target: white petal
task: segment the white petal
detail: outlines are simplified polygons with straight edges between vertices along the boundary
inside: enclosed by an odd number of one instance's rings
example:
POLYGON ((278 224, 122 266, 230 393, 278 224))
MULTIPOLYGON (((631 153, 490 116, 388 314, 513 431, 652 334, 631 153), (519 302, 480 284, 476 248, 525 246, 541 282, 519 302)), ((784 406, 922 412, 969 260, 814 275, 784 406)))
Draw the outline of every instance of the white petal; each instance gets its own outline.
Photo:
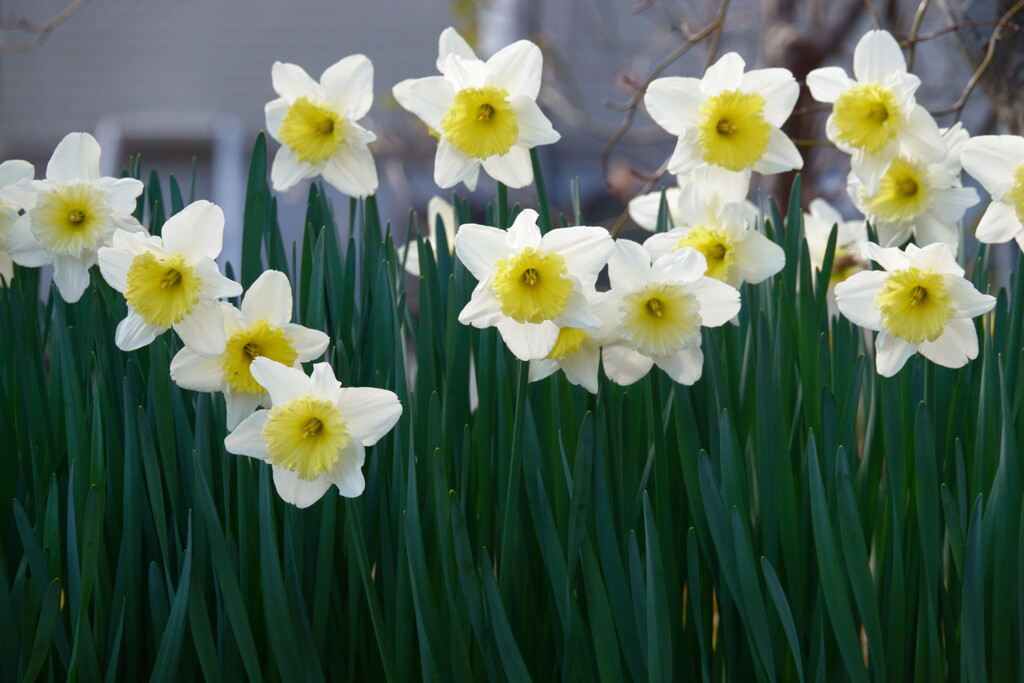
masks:
POLYGON ((898 248, 884 248, 874 243, 866 242, 861 247, 861 253, 864 259, 875 261, 887 271, 891 272, 907 268, 915 265, 914 261, 904 252, 898 248))
POLYGON ((31 220, 29 214, 23 214, 11 226, 6 237, 6 249, 15 263, 25 267, 38 267, 52 263, 52 257, 50 253, 45 251, 34 237, 30 230, 31 220))
POLYGON ((411 241, 403 245, 396 247, 396 256, 398 263, 403 263, 405 271, 417 278, 421 276, 419 261, 419 250, 417 241, 411 241))
POLYGON ((454 207, 440 196, 435 195, 428 201, 427 214, 428 221, 427 234, 436 238, 432 242, 432 248, 436 253, 437 219, 441 220, 450 254, 454 248, 454 242, 457 229, 454 207))
POLYGON ((543 113, 535 101, 524 96, 518 96, 511 99, 510 103, 516 114, 516 123, 519 131, 516 145, 527 149, 556 142, 562 137, 554 129, 551 122, 543 113))
POLYGON ((700 121, 699 110, 706 98, 701 89, 701 81, 695 78, 673 77, 657 78, 650 83, 644 97, 644 103, 651 118, 660 126, 673 135, 682 136, 686 128, 698 126, 700 121))
POLYGON ((476 54, 462 36, 452 27, 448 27, 440 34, 439 41, 438 58, 436 63, 436 67, 439 72, 443 72, 445 61, 449 54, 455 54, 466 59, 477 59, 476 54))
POLYGON ((0 188, 5 188, 15 184, 23 180, 31 180, 34 176, 34 168, 32 164, 23 160, 7 160, 0 164, 0 188))
POLYGON ((172 327, 185 345, 191 348, 197 353, 204 356, 216 356, 224 353, 226 342, 223 319, 220 308, 216 302, 200 300, 179 322, 173 323, 172 327))
MULTIPOLYGON (((915 243, 922 246, 938 243, 946 244, 954 254, 958 251, 959 241, 959 231, 955 223, 942 221, 931 215, 924 215, 918 219, 916 226, 914 227, 915 243)), ((894 241, 888 244, 896 244, 894 241)))
POLYGON ((493 292, 491 280, 488 278, 478 283, 473 292, 470 299, 460 312, 458 318, 460 323, 470 325, 481 329, 497 325, 500 321, 506 317, 502 311, 502 305, 495 296, 493 292))
POLYGON ((186 346, 177 352, 170 364, 170 377, 180 388, 203 392, 214 392, 221 391, 224 385, 223 356, 202 357, 186 346))
POLYGON ((246 319, 253 321, 262 319, 272 324, 280 326, 291 321, 293 302, 290 282, 284 273, 274 270, 269 270, 262 273, 253 283, 243 298, 241 304, 241 310, 246 319))
POLYGON ((373 97, 373 65, 365 55, 355 54, 344 58, 326 69, 321 76, 320 82, 326 94, 328 103, 333 104, 351 120, 357 120, 366 115, 372 105, 373 97))
POLYGON ((315 166, 309 163, 300 161, 293 150, 286 146, 282 146, 275 155, 271 170, 271 182, 274 190, 283 193, 304 179, 318 174, 323 164, 315 166))
POLYGON ((882 288, 888 275, 881 271, 865 271, 853 275, 835 286, 835 295, 837 306, 840 312, 852 322, 858 326, 873 330, 882 330, 881 312, 875 305, 875 298, 882 288))
POLYGON ((496 325, 510 351, 519 359, 525 361, 545 357, 553 348, 559 334, 558 326, 549 321, 537 324, 525 323, 519 323, 508 317, 503 317, 496 325))
POLYGON ((90 283, 89 269, 96 259, 95 254, 89 253, 79 257, 62 256, 58 255, 53 256, 53 282, 57 287, 63 299, 68 303, 76 303, 88 287, 90 283))
POLYGON ((568 301, 564 309, 552 322, 560 328, 565 327, 587 330, 602 327, 602 320, 593 312, 591 303, 578 289, 574 289, 571 293, 568 301))
POLYGON ((350 434, 365 446, 371 446, 392 429, 402 414, 403 408, 396 394, 390 391, 376 388, 348 388, 341 388, 335 404, 345 420, 350 434))
POLYGON ((664 233, 658 233, 653 235, 643 242, 643 247, 648 251, 651 261, 656 261, 660 258, 673 252, 676 248, 681 237, 687 233, 691 228, 685 227, 676 228, 664 233))
POLYGON ((912 244, 907 246, 906 254, 910 257, 913 265, 923 270, 931 270, 937 273, 948 274, 958 277, 964 276, 964 269, 957 263, 952 249, 944 243, 936 243, 922 247, 912 244))
POLYGON ((965 143, 961 156, 962 167, 983 186, 996 201, 1002 199, 1014 184, 1014 171, 1019 165, 1024 164, 1024 138, 1018 136, 1003 135, 999 136, 977 136, 965 143))
POLYGON ((699 343, 694 343, 672 354, 653 358, 654 363, 665 372, 672 380, 685 385, 692 385, 701 377, 703 365, 703 354, 699 343))
POLYGON ((993 201, 983 215, 976 230, 976 237, 980 242, 989 243, 1000 243, 1008 241, 1024 231, 1024 227, 1018 217, 1014 206, 1002 201, 993 201))
POLYGON ((29 179, 24 179, 11 185, 0 188, 0 202, 2 202, 27 211, 32 209, 36 203, 38 193, 49 186, 45 181, 36 181, 29 179))
POLYGON ((207 257, 203 257, 192 266, 202 283, 199 295, 201 299, 213 299, 238 296, 243 292, 240 284, 227 278, 221 274, 215 261, 207 257))
POLYGON ((13 267, 13 262, 7 252, 0 251, 0 279, 1 277, 5 286, 9 286, 14 276, 13 267))
POLYGON ((56 181, 82 180, 88 182, 94 181, 100 177, 100 146, 93 136, 87 133, 69 133, 57 146, 47 166, 46 176, 47 180, 56 181))
POLYGON ((833 103, 848 89, 855 84, 841 67, 824 67, 811 71, 805 79, 812 96, 816 101, 826 103, 833 103))
POLYGON ((705 257, 702 253, 691 247, 684 247, 672 251, 660 257, 653 262, 650 272, 649 279, 656 280, 670 280, 689 284, 701 280, 707 270, 707 262, 705 257))
POLYGON ((579 349, 575 352, 557 362, 564 372, 566 377, 571 384, 581 386, 591 393, 598 394, 598 376, 600 361, 600 347, 594 342, 585 340, 579 349))
POLYGON ((946 292, 950 295, 952 314, 953 318, 971 318, 991 311, 997 302, 995 297, 981 293, 967 280, 962 277, 947 275, 945 279, 946 292))
POLYGON ((145 346, 152 342, 158 335, 166 331, 165 327, 147 324, 144 319, 129 305, 126 317, 118 324, 115 334, 115 343, 118 348, 124 351, 131 351, 145 346))
POLYGON ((576 226, 555 229, 544 235, 541 240, 541 249, 557 252, 565 259, 565 264, 569 274, 578 278, 584 288, 593 286, 596 281, 598 273, 603 269, 614 250, 614 241, 604 227, 576 226))
POLYGON ((479 167, 480 161, 469 157, 454 147, 446 138, 442 138, 438 146, 435 162, 434 173, 434 181, 440 188, 445 189, 453 187, 460 182, 466 181, 469 185, 467 178, 479 167))
POLYGON ((268 417, 269 410, 259 410, 242 421, 225 439, 225 449, 230 453, 263 459, 267 457, 266 443, 262 436, 262 429, 268 417))
POLYGON ((690 291, 697 297, 700 307, 701 325, 708 327, 716 327, 726 323, 739 313, 740 307, 740 294, 738 290, 723 282, 710 277, 703 277, 690 285, 690 291))
POLYGON ((903 367, 908 359, 918 350, 918 346, 902 338, 889 334, 886 330, 881 330, 876 337, 876 369, 879 374, 885 377, 892 377, 903 367))
POLYGON ((511 255, 514 251, 506 242, 509 237, 509 233, 494 227, 475 224, 464 224, 460 229, 455 238, 455 250, 458 258, 479 282, 490 277, 495 271, 496 262, 511 255))
POLYGON ((122 178, 102 177, 93 182, 93 186, 106 194, 106 201, 115 213, 130 214, 135 211, 137 198, 144 192, 144 184, 140 181, 133 178, 122 178))
POLYGON ((328 401, 333 404, 337 402, 341 394, 341 383, 337 380, 332 367, 329 363, 325 362, 315 363, 310 379, 310 392, 320 398, 328 401))
POLYGON ((768 123, 775 127, 781 127, 790 115, 799 95, 799 87, 790 71, 784 68, 768 68, 755 70, 743 74, 740 89, 744 92, 754 92, 763 96, 766 101, 763 111, 763 116, 768 123))
POLYGON ((747 231, 746 238, 736 245, 734 253, 735 265, 744 281, 754 284, 758 283, 782 270, 785 264, 785 253, 781 247, 760 233, 752 229, 747 231))
POLYGON ((164 225, 161 232, 164 247, 168 253, 178 253, 183 255, 190 264, 205 256, 215 260, 221 251, 224 226, 224 214, 219 206, 204 200, 199 200, 187 206, 180 212, 170 217, 164 225))
POLYGON ((524 209, 515 218, 512 224, 507 231, 506 245, 514 252, 518 252, 526 248, 543 248, 540 230, 537 224, 539 215, 534 209, 524 209))
POLYGON ((707 96, 711 96, 726 90, 735 90, 740 88, 745 64, 743 59, 734 51, 721 56, 716 63, 707 69, 700 83, 701 91, 707 96))
POLYGON ((773 174, 803 168, 803 159, 795 145, 787 135, 777 128, 770 129, 768 145, 762 157, 753 163, 753 170, 762 174, 773 174))
POLYGON ((898 247, 907 241, 911 236, 913 224, 909 223, 901 224, 897 224, 881 222, 877 222, 874 224, 878 237, 878 243, 884 247, 898 247))
POLYGON ((365 460, 365 448, 356 440, 351 440, 339 456, 333 470, 324 474, 324 477, 338 488, 340 495, 351 498, 361 495, 365 489, 365 481, 361 469, 365 460))
POLYGON ((853 64, 854 73, 858 81, 865 82, 882 83, 889 74, 894 73, 906 72, 906 62, 898 43, 888 31, 874 30, 866 33, 858 43, 855 49, 853 64))
POLYGON ((533 382, 543 380, 556 372, 559 368, 559 363, 552 359, 545 358, 541 359, 529 360, 529 368, 528 381, 533 382))
POLYGON ((126 250, 114 247, 101 247, 98 251, 98 263, 101 275, 110 286, 116 290, 123 293, 127 287, 126 278, 128 270, 134 260, 135 256, 126 250))
POLYGON ((297 360, 303 362, 312 360, 323 354, 330 342, 328 335, 321 331, 308 328, 291 323, 281 325, 284 333, 291 343, 293 348, 298 355, 297 360))
MULTIPOLYGON (((635 197, 628 202, 628 209, 630 218, 642 228, 651 232, 655 231, 657 227, 657 220, 660 208, 661 197, 662 193, 660 191, 646 194, 635 197)), ((666 202, 669 203, 668 192, 666 189, 666 202)), ((678 188, 675 193, 678 194, 678 188)))
POLYGON ((424 78, 405 80, 395 85, 392 91, 395 98, 401 106, 418 117, 428 126, 438 131, 441 131, 441 122, 448 111, 454 96, 454 91, 451 85, 441 76, 433 76, 424 78))
POLYGON ((323 88, 310 77, 304 69, 297 65, 289 63, 275 62, 272 67, 272 84, 275 91, 290 103, 302 97, 315 101, 324 99, 323 88))
POLYGON ((627 386, 635 383, 649 372, 654 363, 652 359, 622 344, 612 344, 602 347, 602 360, 605 374, 611 381, 622 386, 627 386))
POLYGON ((687 129, 679 138, 669 162, 667 169, 670 173, 679 174, 689 174, 703 164, 703 155, 698 142, 698 134, 695 129, 687 129))
POLYGON ((524 147, 513 145, 505 155, 494 155, 482 161, 483 168, 491 177, 511 188, 521 188, 533 183, 533 171, 529 151, 524 147))
POLYGON ((321 172, 324 179, 333 186, 343 193, 351 197, 366 197, 376 192, 378 185, 378 178, 372 153, 366 146, 355 144, 350 140, 346 139, 335 155, 328 160, 321 172))
POLYGON ((945 367, 956 368, 964 366, 971 360, 977 357, 979 348, 977 334, 973 323, 966 319, 952 319, 947 322, 940 337, 932 342, 926 341, 921 343, 919 350, 924 356, 933 362, 945 367))
POLYGON ((933 117, 922 106, 918 105, 911 110, 908 122, 901 130, 901 144, 906 153, 914 158, 927 163, 939 163, 947 156, 947 149, 946 144, 933 117))
POLYGON ((540 90, 542 67, 542 54, 538 46, 528 40, 520 40, 503 48, 485 62, 489 72, 488 84, 505 89, 511 97, 523 95, 535 100, 540 90))
POLYGON ((283 98, 279 98, 267 103, 264 108, 267 133, 274 139, 280 142, 278 134, 284 118, 289 108, 288 102, 283 98))
POLYGON ((310 393, 310 378, 301 370, 289 367, 264 357, 258 357, 250 364, 250 371, 256 381, 268 391, 273 405, 281 405, 296 397, 310 393))
POLYGON ((443 71, 444 76, 456 92, 468 88, 479 88, 487 85, 489 72, 484 62, 474 59, 466 59, 454 54, 447 57, 443 71))
POLYGON ((226 407, 226 427, 229 431, 235 429, 258 408, 262 395, 238 392, 229 388, 224 392, 226 407))
POLYGON ((331 481, 323 474, 311 481, 300 478, 297 472, 274 465, 273 470, 273 478, 276 489, 281 499, 301 509, 307 508, 321 499, 331 485, 331 481))
POLYGON ((879 154, 868 154, 862 149, 855 150, 851 159, 851 164, 853 171, 864 186, 867 193, 872 195, 877 193, 881 180, 898 151, 898 143, 894 138, 879 154))
POLYGON ((634 289, 644 285, 649 278, 651 267, 651 260, 647 251, 640 245, 627 240, 617 240, 615 243, 616 247, 609 259, 608 265, 610 285, 614 289, 634 289))

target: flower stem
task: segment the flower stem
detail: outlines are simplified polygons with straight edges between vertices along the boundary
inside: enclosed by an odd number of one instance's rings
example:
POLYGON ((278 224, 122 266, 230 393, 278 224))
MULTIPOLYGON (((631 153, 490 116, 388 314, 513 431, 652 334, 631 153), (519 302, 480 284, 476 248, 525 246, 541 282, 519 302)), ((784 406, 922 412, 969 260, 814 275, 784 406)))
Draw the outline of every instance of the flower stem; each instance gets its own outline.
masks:
POLYGON ((538 222, 538 226, 542 234, 548 232, 552 227, 550 209, 548 203, 547 196, 538 154, 536 148, 530 148, 530 154, 537 196, 539 217, 538 222))

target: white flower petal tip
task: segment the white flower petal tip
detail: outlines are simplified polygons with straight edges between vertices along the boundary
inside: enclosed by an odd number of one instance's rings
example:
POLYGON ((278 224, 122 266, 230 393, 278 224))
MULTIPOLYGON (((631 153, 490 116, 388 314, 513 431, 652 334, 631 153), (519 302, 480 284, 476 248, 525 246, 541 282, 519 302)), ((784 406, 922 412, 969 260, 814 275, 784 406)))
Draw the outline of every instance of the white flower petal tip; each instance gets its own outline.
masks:
POLYGON ((529 149, 552 143, 561 138, 536 103, 541 82, 542 54, 535 44, 522 40, 503 48, 486 61, 481 61, 453 28, 447 28, 440 36, 437 66, 442 75, 404 81, 395 86, 393 93, 400 105, 421 119, 439 138, 433 178, 443 190, 461 183, 473 191, 481 168, 497 181, 514 188, 524 187, 534 181, 529 149))
POLYGON ((352 55, 342 59, 325 70, 319 82, 314 80, 300 66, 276 62, 272 69, 273 88, 281 97, 268 103, 265 108, 267 132, 283 146, 277 151, 271 169, 271 183, 276 191, 284 192, 304 179, 321 175, 325 181, 343 193, 353 197, 363 197, 373 194, 379 185, 374 161, 367 145, 377 137, 357 123, 372 107, 373 65, 364 55, 352 55))
POLYGON ((734 172, 755 170, 765 174, 793 170, 803 164, 791 141, 779 130, 793 110, 800 89, 791 73, 784 69, 766 69, 744 72, 744 62, 736 53, 728 53, 709 68, 701 80, 686 78, 665 78, 653 80, 644 97, 647 110, 659 125, 679 139, 668 167, 669 172, 686 174, 705 164, 734 172))
POLYGON ((259 410, 243 420, 224 441, 228 452, 262 459, 272 466, 275 487, 282 500, 301 508, 315 504, 334 484, 341 495, 351 497, 360 495, 366 486, 361 471, 365 458, 365 446, 373 444, 393 428, 402 412, 402 406, 394 392, 369 388, 341 388, 330 366, 325 363, 315 364, 312 376, 264 357, 258 357, 252 362, 251 373, 269 390, 271 402, 269 410, 259 410))
POLYGON ((932 362, 951 368, 961 367, 978 354, 978 341, 971 318, 987 313, 995 307, 996 298, 979 293, 963 276, 963 270, 956 262, 950 249, 944 244, 938 243, 919 248, 911 244, 905 252, 896 248, 886 249, 867 242, 863 248, 864 255, 882 266, 885 270, 858 273, 835 287, 838 310, 857 325, 878 331, 875 359, 877 373, 887 377, 895 375, 915 352, 920 352, 932 362))

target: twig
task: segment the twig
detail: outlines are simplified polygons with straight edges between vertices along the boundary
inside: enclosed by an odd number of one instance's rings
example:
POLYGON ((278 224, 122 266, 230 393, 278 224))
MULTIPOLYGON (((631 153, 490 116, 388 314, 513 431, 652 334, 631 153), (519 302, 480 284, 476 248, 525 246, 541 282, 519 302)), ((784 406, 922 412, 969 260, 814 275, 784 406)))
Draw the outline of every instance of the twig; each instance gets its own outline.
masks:
POLYGON ((864 0, 865 5, 869 13, 874 29, 880 29, 882 25, 879 15, 871 0, 864 0))
POLYGON ((915 13, 910 30, 909 41, 909 47, 907 57, 907 72, 912 71, 915 57, 916 39, 923 19, 930 4, 930 0, 921 0, 915 13))
MULTIPOLYGON (((667 170, 671 158, 671 154, 662 164, 638 193, 638 196, 649 192, 667 170)), ((627 206, 622 212, 611 229, 610 234, 613 238, 617 237, 629 214, 628 203, 627 206)))
POLYGON ((0 51, 9 52, 24 52, 41 45, 49 36, 52 31, 69 19, 87 4, 90 0, 73 0, 67 7, 44 24, 37 24, 32 22, 26 17, 14 14, 7 14, 0 22, 0 29, 21 31, 25 33, 36 34, 33 38, 19 42, 9 43, 5 41, 0 41, 0 51))
POLYGON ((984 26, 1002 26, 1007 29, 1018 33, 1021 29, 1020 24, 1012 23, 1001 24, 997 21, 967 21, 961 23, 948 26, 930 33, 919 35, 912 40, 908 38, 900 41, 900 46, 905 48, 915 43, 925 42, 940 37, 949 33, 971 27, 984 26))

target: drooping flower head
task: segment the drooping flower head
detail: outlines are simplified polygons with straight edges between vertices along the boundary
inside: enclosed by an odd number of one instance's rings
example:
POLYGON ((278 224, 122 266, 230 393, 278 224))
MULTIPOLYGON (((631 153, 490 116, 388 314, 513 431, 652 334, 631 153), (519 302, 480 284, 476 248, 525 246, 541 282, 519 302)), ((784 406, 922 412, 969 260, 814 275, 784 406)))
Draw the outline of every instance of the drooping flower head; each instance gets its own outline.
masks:
POLYGON ((272 70, 273 88, 280 97, 265 105, 267 132, 282 145, 275 156, 271 171, 271 180, 275 191, 285 191, 304 179, 322 175, 325 181, 351 197, 363 197, 374 193, 379 185, 373 157, 367 147, 377 136, 357 123, 371 108, 373 97, 373 65, 365 55, 352 55, 342 59, 324 71, 319 82, 315 81, 299 66, 275 61, 272 70))
POLYGON ((477 58, 474 52, 452 27, 441 33, 437 66, 442 75, 402 81, 392 89, 399 104, 420 118, 439 138, 434 171, 434 181, 440 188, 450 188, 462 181, 470 190, 475 189, 481 166, 494 179, 510 187, 521 188, 533 182, 533 174, 529 151, 533 147, 556 142, 560 137, 536 103, 541 81, 542 53, 534 43, 522 40, 505 47, 485 62, 477 58))
POLYGON ((918 352, 937 364, 952 368, 961 367, 978 355, 978 338, 971 318, 990 311, 997 301, 994 297, 980 293, 963 277, 964 271, 956 262, 951 251, 945 244, 937 243, 920 248, 910 243, 905 252, 897 248, 883 248, 869 242, 862 246, 864 257, 880 264, 886 270, 859 272, 835 287, 838 310, 857 325, 878 332, 875 347, 876 372, 887 377, 896 374, 914 353, 918 352))
POLYGON ((936 124, 928 112, 916 103, 915 94, 921 80, 907 72, 906 62, 898 43, 887 31, 875 30, 865 34, 855 48, 853 65, 855 80, 850 78, 841 67, 826 67, 812 70, 805 80, 815 101, 834 104, 826 125, 826 136, 841 150, 852 155, 852 169, 869 194, 877 193, 880 181, 894 159, 902 152, 924 163, 939 163, 946 155, 946 149, 936 124))
MULTIPOLYGON (((7 204, 0 200, 0 275, 5 286, 10 284, 14 274, 13 269, 13 263, 7 251, 7 237, 12 227, 19 217, 18 208, 12 205, 7 204)), ((25 180, 32 180, 34 173, 34 167, 30 163, 20 160, 9 160, 0 164, 0 197, 2 197, 3 189, 25 180)))
POLYGON ((332 484, 344 497, 356 497, 364 491, 365 483, 361 469, 365 459, 365 447, 372 446, 394 426, 402 412, 402 406, 394 392, 373 388, 342 388, 328 363, 317 363, 309 377, 302 370, 286 366, 264 357, 258 357, 251 363, 251 372, 256 381, 269 392, 272 408, 258 410, 243 421, 224 441, 227 452, 259 459, 272 465, 275 488, 283 500, 300 508, 308 507, 320 499, 332 484))
POLYGON ((1024 251, 1024 137, 1004 135, 1000 136, 981 136, 973 138, 965 144, 961 157, 964 169, 988 191, 992 199, 977 228, 976 236, 979 241, 989 243, 1002 243, 1014 238, 1024 251))
POLYGON ((945 158, 935 163, 928 163, 916 158, 911 153, 902 153, 893 160, 881 180, 877 192, 871 194, 855 173, 850 174, 848 180, 848 194, 877 231, 880 244, 884 246, 899 246, 912 237, 918 246, 939 242, 947 244, 955 255, 960 244, 958 224, 962 219, 966 209, 978 203, 979 198, 975 189, 962 187, 960 158, 963 145, 970 139, 968 134, 959 123, 942 132, 942 139, 947 151, 945 158))
POLYGON ((751 170, 765 175, 802 168, 802 158, 793 143, 780 129, 795 105, 799 92, 798 86, 789 70, 778 68, 744 71, 745 63, 737 53, 727 53, 708 69, 703 78, 671 77, 656 79, 649 85, 644 101, 650 115, 660 126, 679 138, 668 167, 669 172, 680 174, 690 173, 702 164, 709 164, 749 176, 751 170))
POLYGON ((470 300, 459 314, 459 322, 481 328, 496 326, 512 353, 522 360, 538 359, 547 356, 555 345, 561 328, 591 329, 602 324, 592 312, 583 291, 594 286, 598 273, 605 265, 614 247, 607 230, 600 227, 578 226, 556 229, 542 236, 536 224, 538 213, 528 209, 521 212, 507 231, 483 225, 470 224, 462 225, 455 239, 456 254, 478 281, 470 300))
POLYGON ((700 327, 719 327, 735 316, 740 310, 740 292, 727 284, 704 275, 707 265, 703 255, 695 249, 687 248, 666 254, 652 264, 648 252, 637 243, 619 239, 609 263, 610 291, 599 296, 594 307, 605 324, 600 330, 605 374, 616 384, 629 385, 644 377, 655 364, 677 382, 690 385, 701 377, 703 362, 700 327))
POLYGON ((101 274, 110 286, 124 294, 128 307, 127 317, 116 327, 115 342, 121 350, 133 350, 149 344, 160 334, 172 327, 186 345, 200 355, 215 356, 223 353, 225 346, 224 327, 216 299, 241 295, 241 285, 221 275, 214 260, 221 251, 225 216, 219 207, 207 201, 196 201, 167 220, 159 237, 120 230, 114 234, 113 246, 99 249, 99 263, 101 274))
POLYGON ((11 225, 7 235, 6 248, 15 263, 29 268, 53 264, 53 279, 63 299, 69 303, 77 302, 89 284, 89 270, 97 261, 97 250, 110 244, 115 230, 145 234, 144 229, 132 215, 144 186, 137 179, 100 177, 100 146, 89 133, 71 133, 62 140, 49 161, 45 180, 24 179, 2 190, 0 201, 26 212, 11 225))
POLYGON ((822 198, 816 198, 809 204, 809 212, 803 214, 804 236, 813 273, 817 273, 822 268, 833 226, 837 229, 836 242, 826 296, 829 313, 832 317, 839 315, 835 304, 834 287, 856 273, 864 270, 867 264, 861 257, 861 246, 868 238, 865 220, 845 220, 838 210, 822 198))
POLYGON ((252 360, 263 357, 301 370, 301 364, 322 355, 329 342, 327 334, 292 323, 292 291, 287 276, 279 271, 269 270, 260 275, 243 296, 240 310, 225 301, 218 306, 219 319, 210 321, 220 325, 226 341, 223 353, 213 356, 203 356, 186 346, 177 353, 170 365, 171 378, 182 388, 199 391, 224 393, 227 407, 227 429, 232 430, 260 405, 269 405, 269 395, 250 372, 252 360))
MULTIPOLYGON (((428 203, 427 212, 426 238, 431 250, 436 256, 438 245, 437 222, 441 221, 449 254, 454 251, 454 241, 457 228, 455 215, 453 206, 449 202, 438 196, 432 196, 428 203)), ((405 270, 417 278, 421 275, 418 245, 414 239, 409 242, 396 248, 396 255, 400 263, 404 262, 405 270)))

